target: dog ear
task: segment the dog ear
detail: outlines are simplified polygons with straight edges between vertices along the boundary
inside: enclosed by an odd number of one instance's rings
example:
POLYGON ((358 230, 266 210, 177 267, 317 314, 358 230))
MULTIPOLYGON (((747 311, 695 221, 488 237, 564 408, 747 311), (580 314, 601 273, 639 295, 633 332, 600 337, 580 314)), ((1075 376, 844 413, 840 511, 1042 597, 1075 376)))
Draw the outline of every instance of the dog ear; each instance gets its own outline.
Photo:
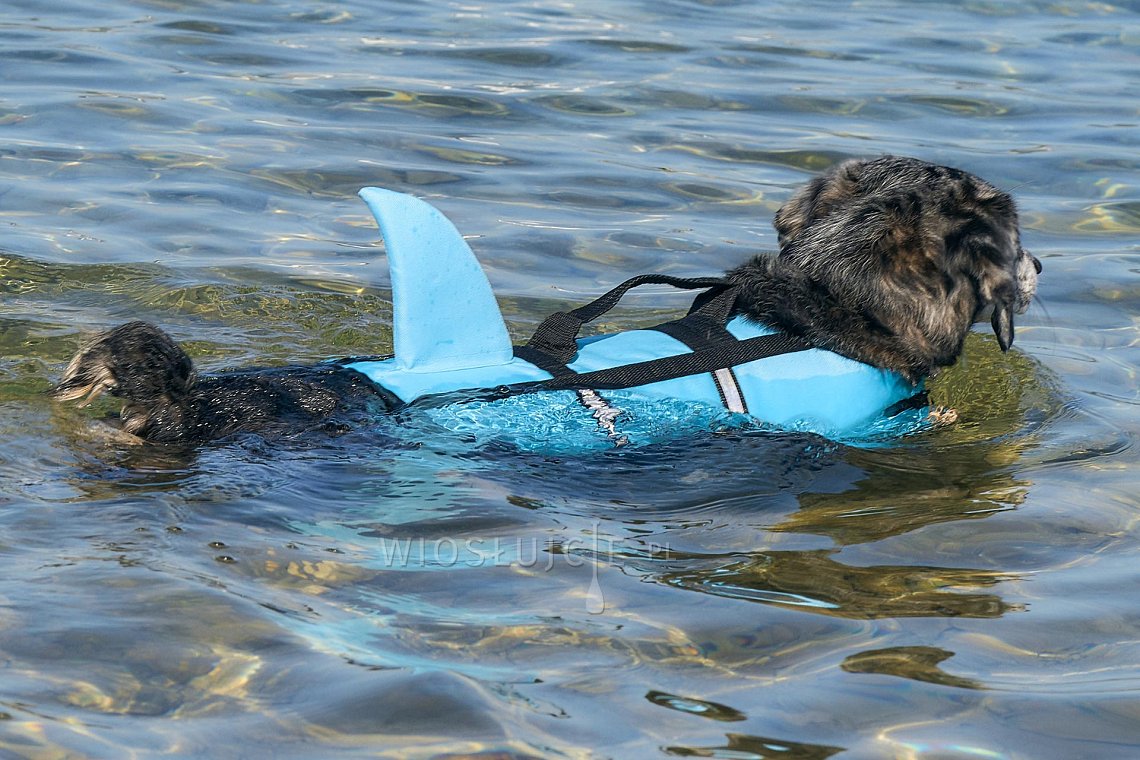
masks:
POLYGON ((1014 328, 1013 317, 1014 311, 1009 303, 995 303, 991 323, 1000 347, 1003 352, 1007 352, 1012 346, 1014 339, 1014 328))
POLYGON ((999 257, 997 250, 984 245, 979 251, 976 261, 979 265, 980 275, 977 279, 979 286, 977 293, 980 307, 992 307, 990 322, 1002 351, 1006 352, 1011 348, 1015 337, 1014 315, 1017 310, 1017 297, 1018 289, 1015 278, 1005 268, 994 263, 999 257))
POLYGON ((827 180, 823 177, 817 177, 796 193, 778 209, 773 220, 773 224, 778 234, 778 244, 782 247, 788 242, 797 236, 810 222, 814 213, 815 199, 822 190, 827 180))
POLYGON ((958 244, 949 248, 959 247, 971 260, 980 308, 992 305, 991 324, 1002 352, 1008 351, 1013 344, 1015 335, 1014 314, 1025 309, 1019 303, 1019 293, 1027 289, 1019 283, 1021 268, 1026 268, 1035 283, 1035 274, 1032 258, 1021 248, 1018 238, 1016 207, 1011 196, 977 179, 970 185, 973 214, 967 225, 951 234, 958 244))
POLYGON ((781 248, 814 223, 830 214, 837 208, 863 195, 860 186, 860 178, 867 161, 858 158, 840 163, 824 174, 813 179, 798 191, 777 211, 773 223, 778 233, 778 241, 781 248))

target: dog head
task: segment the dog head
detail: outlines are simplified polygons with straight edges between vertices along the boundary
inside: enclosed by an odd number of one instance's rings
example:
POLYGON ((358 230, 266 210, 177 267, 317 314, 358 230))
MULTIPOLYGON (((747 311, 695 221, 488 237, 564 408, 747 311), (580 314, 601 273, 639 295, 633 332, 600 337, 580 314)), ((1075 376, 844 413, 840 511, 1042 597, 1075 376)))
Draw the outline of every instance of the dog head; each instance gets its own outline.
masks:
POLYGON ((855 311, 884 335, 894 336, 918 368, 943 366, 955 362, 971 324, 989 317, 1002 350, 1008 350, 1014 341, 1014 315, 1026 311, 1035 293, 1041 263, 1020 245, 1017 210, 1012 197, 985 181, 964 171, 930 164, 916 159, 889 156, 847 162, 810 182, 779 210, 774 221, 780 239, 782 263, 804 271, 814 287, 822 288, 847 309, 855 311))
POLYGON ((196 373, 191 359, 174 340, 156 327, 145 322, 135 321, 101 334, 84 344, 65 370, 59 384, 52 389, 52 395, 62 401, 81 400, 81 407, 86 405, 105 392, 125 400, 120 416, 125 432, 142 435, 154 421, 172 415, 195 383, 196 373))

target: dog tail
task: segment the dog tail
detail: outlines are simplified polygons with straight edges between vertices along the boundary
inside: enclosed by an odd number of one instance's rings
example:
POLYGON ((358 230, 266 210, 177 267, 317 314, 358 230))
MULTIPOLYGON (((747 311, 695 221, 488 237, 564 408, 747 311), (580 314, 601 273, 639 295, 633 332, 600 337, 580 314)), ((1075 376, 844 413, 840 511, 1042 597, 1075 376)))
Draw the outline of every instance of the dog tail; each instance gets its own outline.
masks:
POLYGON ((129 432, 134 428, 143 426, 158 407, 180 404, 195 382, 195 372, 192 360, 178 344, 160 329, 146 322, 134 321, 100 334, 83 345, 65 370, 59 383, 49 393, 60 401, 77 401, 84 407, 105 392, 124 399, 123 427, 129 432))

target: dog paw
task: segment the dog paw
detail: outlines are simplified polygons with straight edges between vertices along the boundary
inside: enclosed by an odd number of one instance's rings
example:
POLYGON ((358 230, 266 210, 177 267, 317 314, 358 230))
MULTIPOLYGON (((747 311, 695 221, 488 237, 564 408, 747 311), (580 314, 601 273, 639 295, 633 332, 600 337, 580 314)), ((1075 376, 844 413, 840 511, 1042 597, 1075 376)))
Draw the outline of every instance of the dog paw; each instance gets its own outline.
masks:
POLYGON ((940 406, 932 408, 928 415, 928 420, 936 426, 941 427, 952 425, 958 421, 958 412, 954 409, 940 406))
POLYGON ((105 445, 136 446, 144 444, 146 440, 126 431, 109 421, 91 421, 84 430, 85 438, 105 445))

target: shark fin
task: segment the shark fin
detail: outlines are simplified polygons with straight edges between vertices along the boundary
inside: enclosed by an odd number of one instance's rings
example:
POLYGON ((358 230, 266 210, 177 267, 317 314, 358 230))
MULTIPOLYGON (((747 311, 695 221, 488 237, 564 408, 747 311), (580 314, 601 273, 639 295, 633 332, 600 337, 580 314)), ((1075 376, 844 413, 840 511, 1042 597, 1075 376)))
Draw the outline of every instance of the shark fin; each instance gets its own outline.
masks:
POLYGON ((409 195, 368 186, 359 192, 377 221, 386 246, 389 263, 394 309, 393 322, 395 365, 403 370, 428 372, 509 364, 513 358, 512 344, 489 282, 473 253, 453 224, 433 206, 409 195))

